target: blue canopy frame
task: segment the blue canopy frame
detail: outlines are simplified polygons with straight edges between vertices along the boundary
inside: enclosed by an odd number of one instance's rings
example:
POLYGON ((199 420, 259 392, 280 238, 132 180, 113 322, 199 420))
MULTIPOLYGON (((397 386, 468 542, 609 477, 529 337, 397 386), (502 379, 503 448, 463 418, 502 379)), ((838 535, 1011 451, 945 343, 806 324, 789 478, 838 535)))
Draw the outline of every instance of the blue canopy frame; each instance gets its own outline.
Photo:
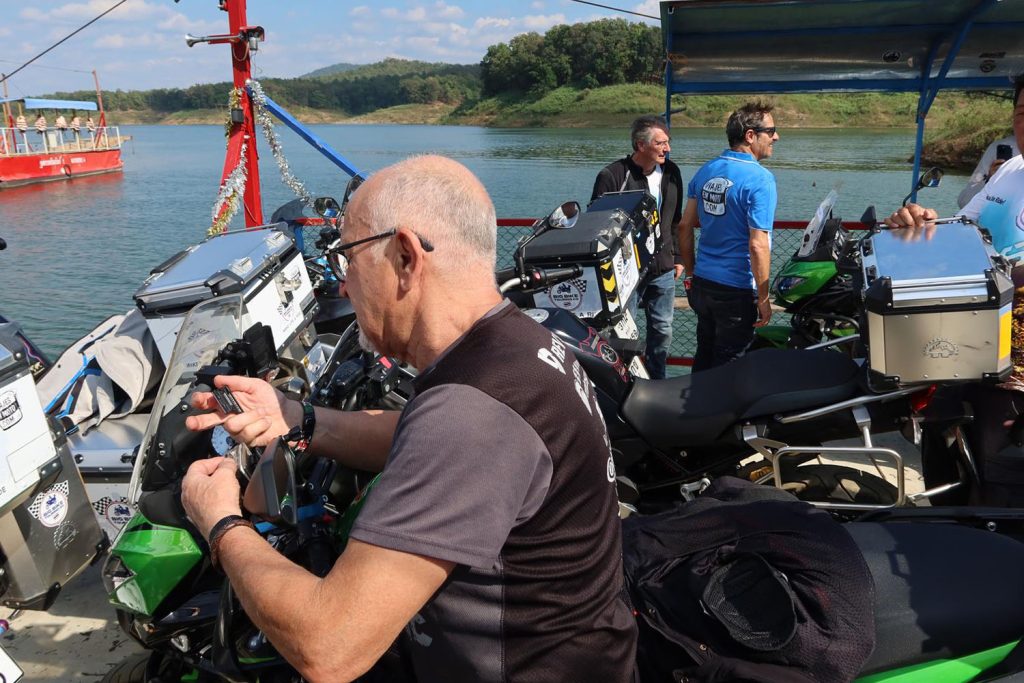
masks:
POLYGON ((1024 1, 1011 0, 671 0, 661 3, 661 23, 666 55, 666 113, 671 116, 671 96, 679 94, 850 92, 918 92, 916 137, 912 184, 919 175, 926 117, 940 89, 981 90, 1009 90, 1014 76, 1024 72, 1024 1))
POLYGON ((42 109, 68 109, 73 110, 98 111, 97 103, 88 101, 62 100, 56 100, 33 98, 0 98, 0 104, 4 104, 12 102, 23 102, 24 108, 29 110, 42 109))

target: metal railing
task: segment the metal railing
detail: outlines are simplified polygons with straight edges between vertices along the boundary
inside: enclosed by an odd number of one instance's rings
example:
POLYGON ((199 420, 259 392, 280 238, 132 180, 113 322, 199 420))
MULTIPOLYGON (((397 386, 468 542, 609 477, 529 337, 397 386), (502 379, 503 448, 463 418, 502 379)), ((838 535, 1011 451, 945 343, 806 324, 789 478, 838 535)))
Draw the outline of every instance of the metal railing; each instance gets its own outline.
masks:
POLYGON ((42 133, 31 127, 24 131, 14 128, 0 127, 0 156, 24 156, 45 153, 57 153, 77 151, 100 151, 121 149, 124 141, 117 126, 102 126, 91 132, 83 128, 77 133, 70 129, 61 129, 49 128, 42 133))

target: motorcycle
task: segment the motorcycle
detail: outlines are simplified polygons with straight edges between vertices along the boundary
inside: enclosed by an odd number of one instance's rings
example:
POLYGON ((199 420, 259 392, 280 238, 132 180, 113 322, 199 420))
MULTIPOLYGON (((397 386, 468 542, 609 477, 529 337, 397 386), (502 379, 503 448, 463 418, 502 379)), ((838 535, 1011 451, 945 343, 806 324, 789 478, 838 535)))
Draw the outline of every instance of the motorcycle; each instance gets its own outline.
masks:
MULTIPOLYGON (((141 483, 150 481, 155 470, 179 473, 139 500, 139 512, 115 541, 103 570, 104 583, 117 610, 120 627, 149 650, 147 655, 131 657, 104 679, 121 682, 205 680, 296 681, 301 679, 241 610, 228 581, 212 567, 204 541, 184 516, 179 499, 180 467, 173 466, 220 451, 239 460, 244 486, 243 507, 270 544, 282 554, 317 574, 326 573, 343 550, 346 537, 368 487, 368 475, 346 471, 329 461, 292 452, 282 439, 260 452, 202 433, 188 435, 189 443, 152 449, 136 463, 141 483)), ((864 554, 875 580, 879 647, 865 666, 862 682, 934 680, 941 672, 970 666, 971 675, 1007 661, 1024 626, 1024 592, 1015 570, 1024 559, 1024 544, 984 528, 1018 533, 1024 529, 1020 518, 1005 511, 947 511, 927 509, 896 512, 846 526, 864 554), (882 524, 887 518, 940 521, 959 520, 960 524, 882 524), (966 548, 937 563, 934 548, 966 548), (972 561, 978 554, 995 559, 991 567, 972 561)), ((155 413, 176 424, 191 391, 206 388, 216 372, 239 371, 265 375, 274 358, 258 353, 259 326, 249 327, 242 301, 233 295, 201 304, 188 315, 172 365, 176 372, 162 387, 155 413)), ((373 371, 362 374, 363 384, 375 382, 373 371)), ((386 660, 374 675, 379 675, 393 663, 386 660)), ((963 675, 942 680, 969 680, 963 675)), ((155 424, 153 436, 164 432, 155 424)))
MULTIPOLYGON (((843 339, 859 333, 861 315, 863 308, 858 250, 860 241, 834 212, 839 190, 833 189, 826 196, 805 228, 798 248, 777 273, 771 284, 774 305, 791 314, 790 325, 769 325, 755 329, 755 338, 751 348, 806 348, 826 341, 843 339)), ((939 186, 943 174, 942 168, 932 167, 919 176, 915 191, 939 186)), ((878 224, 873 207, 869 207, 860 220, 865 230, 873 230, 878 224)), ((909 201, 911 194, 903 199, 904 205, 909 201)))
POLYGON ((831 348, 767 349, 750 352, 733 363, 701 373, 653 381, 632 376, 613 344, 590 324, 601 317, 579 318, 567 309, 532 307, 536 294, 578 276, 579 264, 566 257, 562 269, 534 266, 525 248, 551 230, 570 228, 565 218, 579 207, 562 204, 517 246, 513 269, 500 272, 501 289, 531 316, 569 346, 593 382, 611 438, 623 501, 650 510, 695 495, 715 476, 738 474, 799 491, 803 496, 837 510, 858 511, 881 505, 900 506, 933 496, 933 490, 907 495, 903 460, 896 451, 874 445, 873 434, 914 428, 916 414, 927 401, 929 388, 897 388, 876 392, 869 390, 865 364, 831 348), (892 464, 896 470, 896 485, 864 470, 819 462, 818 457, 853 456, 873 465, 892 464), (822 447, 823 442, 847 438, 861 438, 862 447, 822 447), (742 463, 752 456, 761 456, 753 463, 742 463))

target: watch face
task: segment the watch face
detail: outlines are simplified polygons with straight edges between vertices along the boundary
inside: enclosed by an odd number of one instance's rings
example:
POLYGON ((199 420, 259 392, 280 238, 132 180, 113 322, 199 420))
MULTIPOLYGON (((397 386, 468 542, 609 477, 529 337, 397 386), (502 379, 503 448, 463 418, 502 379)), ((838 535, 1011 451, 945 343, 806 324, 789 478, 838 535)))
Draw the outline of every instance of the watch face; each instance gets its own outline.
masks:
POLYGON ((218 425, 211 431, 211 445, 214 452, 219 456, 227 456, 229 452, 237 443, 226 430, 223 426, 218 425))

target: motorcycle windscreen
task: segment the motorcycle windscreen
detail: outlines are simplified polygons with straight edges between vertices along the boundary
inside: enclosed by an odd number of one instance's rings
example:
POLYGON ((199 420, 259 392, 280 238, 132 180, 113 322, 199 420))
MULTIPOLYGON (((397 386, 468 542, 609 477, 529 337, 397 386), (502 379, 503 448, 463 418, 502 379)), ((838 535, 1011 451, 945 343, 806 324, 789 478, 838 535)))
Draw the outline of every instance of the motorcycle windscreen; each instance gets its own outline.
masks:
POLYGON ((197 304, 187 315, 178 333, 167 369, 161 385, 135 461, 127 499, 136 504, 143 490, 155 490, 180 477, 187 466, 186 457, 211 439, 209 433, 192 433, 184 428, 184 419, 192 412, 189 403, 195 373, 203 366, 212 364, 218 352, 229 342, 241 338, 246 320, 246 309, 241 294, 230 294, 197 304))

